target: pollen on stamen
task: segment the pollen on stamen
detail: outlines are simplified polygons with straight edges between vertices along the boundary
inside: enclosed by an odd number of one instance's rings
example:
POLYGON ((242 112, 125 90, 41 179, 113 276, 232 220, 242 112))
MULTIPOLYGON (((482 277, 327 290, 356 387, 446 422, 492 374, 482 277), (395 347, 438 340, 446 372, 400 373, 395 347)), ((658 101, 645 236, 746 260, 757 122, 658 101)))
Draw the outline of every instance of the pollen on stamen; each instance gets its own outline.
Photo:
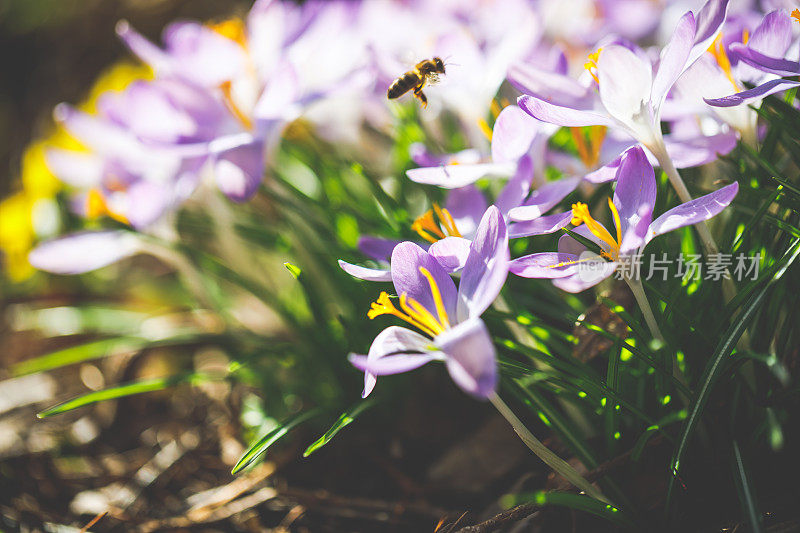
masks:
POLYGON ((794 9, 791 13, 791 17, 798 21, 799 24, 800 22, 800 9, 794 9))

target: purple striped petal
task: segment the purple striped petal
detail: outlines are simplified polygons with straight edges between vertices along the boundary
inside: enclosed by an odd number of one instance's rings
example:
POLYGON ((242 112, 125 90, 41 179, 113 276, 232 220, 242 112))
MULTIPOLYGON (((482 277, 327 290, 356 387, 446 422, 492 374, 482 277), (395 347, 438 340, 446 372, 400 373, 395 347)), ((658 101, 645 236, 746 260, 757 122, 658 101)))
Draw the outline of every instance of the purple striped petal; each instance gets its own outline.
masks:
POLYGON ((431 340, 409 329, 395 326, 390 326, 379 333, 373 341, 367 356, 352 354, 348 357, 352 364, 365 372, 365 383, 362 397, 367 397, 375 387, 377 375, 394 374, 412 370, 442 356, 440 352, 429 350, 432 345, 431 340))
POLYGON ((76 233, 42 243, 29 253, 29 261, 35 268, 52 273, 66 275, 80 274, 101 268, 133 255, 141 251, 141 244, 139 240, 134 234, 124 231, 97 231, 76 233))
POLYGON ((509 238, 511 239, 552 233, 569 225, 572 218, 572 213, 570 211, 563 213, 543 216, 529 221, 513 223, 509 227, 509 238))
POLYGON ((567 75, 542 69, 529 64, 515 64, 508 69, 508 81, 517 89, 524 94, 532 96, 550 102, 555 102, 560 105, 579 106, 593 95, 590 88, 582 85, 577 81, 567 75))
POLYGON ((581 263, 576 273, 567 277, 554 279, 553 284, 560 289, 572 293, 578 293, 588 289, 614 274, 619 263, 598 260, 593 262, 581 263))
POLYGON ((457 228, 463 237, 471 238, 474 234, 481 219, 487 208, 487 204, 486 199, 481 191, 473 185, 469 185, 464 187, 451 190, 448 194, 445 206, 453 218, 457 228))
POLYGON ((471 241, 467 239, 459 237, 447 237, 432 244, 427 252, 435 258, 448 273, 455 273, 463 269, 470 252, 471 241))
POLYGON ((581 180, 576 177, 568 177, 553 182, 549 182, 538 188, 533 192, 524 205, 510 210, 509 215, 510 220, 518 222, 530 221, 538 218, 557 205, 578 186, 581 180))
POLYGON ((414 299, 434 315, 438 315, 428 279, 419 271, 420 267, 426 268, 431 274, 439 290, 448 316, 452 321, 455 317, 458 295, 454 282, 436 259, 415 243, 407 241, 399 244, 393 250, 391 261, 392 279, 397 295, 406 294, 408 298, 414 299))
POLYGON ((529 193, 534 173, 533 163, 530 157, 526 155, 519 159, 516 172, 498 195, 494 204, 500 211, 504 218, 511 209, 520 206, 529 193))
POLYGON ((769 56, 751 48, 738 43, 733 43, 730 48, 742 62, 762 71, 780 76, 795 76, 800 75, 800 62, 769 56))
POLYGON ((682 227, 695 224, 709 219, 720 213, 730 204, 737 194, 739 187, 738 183, 733 183, 718 190, 680 205, 666 212, 660 216, 650 225, 647 237, 647 243, 654 237, 682 227))
POLYGON ((447 367, 453 381, 463 390, 469 394, 478 398, 487 398, 494 393, 498 382, 498 376, 495 350, 489 333, 481 318, 474 317, 449 329, 436 337, 435 343, 447 356, 446 361, 447 367))
POLYGON ((693 64, 696 60, 706 52, 718 34, 725 20, 728 7, 728 0, 708 0, 704 5, 696 16, 696 32, 693 46, 686 64, 687 68, 693 64))
POLYGON ((781 79, 775 79, 749 90, 744 91, 725 97, 714 99, 703 99, 707 104, 718 107, 731 107, 749 103, 753 101, 760 100, 772 94, 784 91, 795 87, 800 86, 800 82, 796 81, 781 79))
POLYGON ((656 184, 654 170, 641 147, 636 146, 626 151, 618 168, 617 181, 613 201, 619 213, 621 221, 621 231, 622 235, 621 250, 624 253, 635 249, 642 245, 647 234, 647 229, 651 221, 656 198, 656 184))
POLYGON ((693 44, 696 30, 696 25, 694 15, 688 11, 679 21, 671 38, 662 51, 658 69, 653 82, 651 98, 655 107, 660 107, 674 83, 686 68, 686 63, 693 44))
POLYGON ((469 317, 478 317, 490 306, 500 292, 507 278, 509 256, 507 228, 502 215, 495 206, 490 206, 484 215, 471 245, 469 254, 462 272, 458 293, 458 320, 462 321, 469 317))
POLYGON ((518 98, 518 106, 527 113, 537 119, 545 122, 562 126, 577 127, 598 125, 611 126, 616 126, 615 121, 605 114, 601 114, 593 111, 586 111, 555 105, 532 96, 524 95, 518 98))
POLYGON ((784 56, 792 41, 792 19, 785 10, 779 9, 766 14, 759 26, 753 32, 746 46, 752 50, 769 57, 779 57, 784 56))
POLYGON ((553 279, 570 276, 575 273, 576 265, 572 264, 563 264, 578 261, 578 255, 558 252, 542 252, 521 257, 511 261, 509 267, 509 271, 518 276, 528 278, 553 279))

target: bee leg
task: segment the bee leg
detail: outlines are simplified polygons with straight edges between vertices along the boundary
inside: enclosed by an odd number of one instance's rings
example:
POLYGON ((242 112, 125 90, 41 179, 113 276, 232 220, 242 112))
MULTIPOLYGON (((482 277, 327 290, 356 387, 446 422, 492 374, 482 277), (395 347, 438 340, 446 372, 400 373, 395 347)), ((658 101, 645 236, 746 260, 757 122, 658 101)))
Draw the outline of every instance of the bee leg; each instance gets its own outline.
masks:
POLYGON ((423 92, 422 93, 421 87, 419 87, 414 89, 414 95, 421 103, 424 109, 425 107, 426 109, 428 101, 427 98, 423 92))

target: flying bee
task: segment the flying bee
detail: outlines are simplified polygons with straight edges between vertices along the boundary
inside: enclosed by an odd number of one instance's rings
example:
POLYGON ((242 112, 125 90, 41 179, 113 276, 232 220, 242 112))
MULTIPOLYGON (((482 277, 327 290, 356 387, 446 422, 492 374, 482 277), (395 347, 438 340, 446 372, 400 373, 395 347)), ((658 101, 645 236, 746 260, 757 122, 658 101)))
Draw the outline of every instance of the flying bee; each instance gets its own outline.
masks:
POLYGON ((395 80, 388 89, 387 96, 391 100, 399 97, 413 89, 414 97, 420 100, 423 107, 427 107, 427 99, 422 90, 426 83, 432 84, 438 81, 440 75, 445 75, 445 67, 442 59, 438 57, 424 60, 416 64, 414 68, 395 80))

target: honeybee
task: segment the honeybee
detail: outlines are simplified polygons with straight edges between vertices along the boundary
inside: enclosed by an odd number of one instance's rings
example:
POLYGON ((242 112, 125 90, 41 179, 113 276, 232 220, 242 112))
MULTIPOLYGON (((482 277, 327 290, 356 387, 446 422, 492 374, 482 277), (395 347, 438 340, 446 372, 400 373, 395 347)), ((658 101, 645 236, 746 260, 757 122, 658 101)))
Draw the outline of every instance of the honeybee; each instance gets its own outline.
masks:
POLYGON ((427 99, 422 90, 426 83, 432 84, 438 81, 439 75, 445 75, 445 67, 442 59, 438 57, 424 60, 416 64, 413 70, 407 72, 392 83, 387 92, 387 97, 390 99, 398 98, 413 88, 414 97, 420 100, 423 107, 427 107, 427 99))

